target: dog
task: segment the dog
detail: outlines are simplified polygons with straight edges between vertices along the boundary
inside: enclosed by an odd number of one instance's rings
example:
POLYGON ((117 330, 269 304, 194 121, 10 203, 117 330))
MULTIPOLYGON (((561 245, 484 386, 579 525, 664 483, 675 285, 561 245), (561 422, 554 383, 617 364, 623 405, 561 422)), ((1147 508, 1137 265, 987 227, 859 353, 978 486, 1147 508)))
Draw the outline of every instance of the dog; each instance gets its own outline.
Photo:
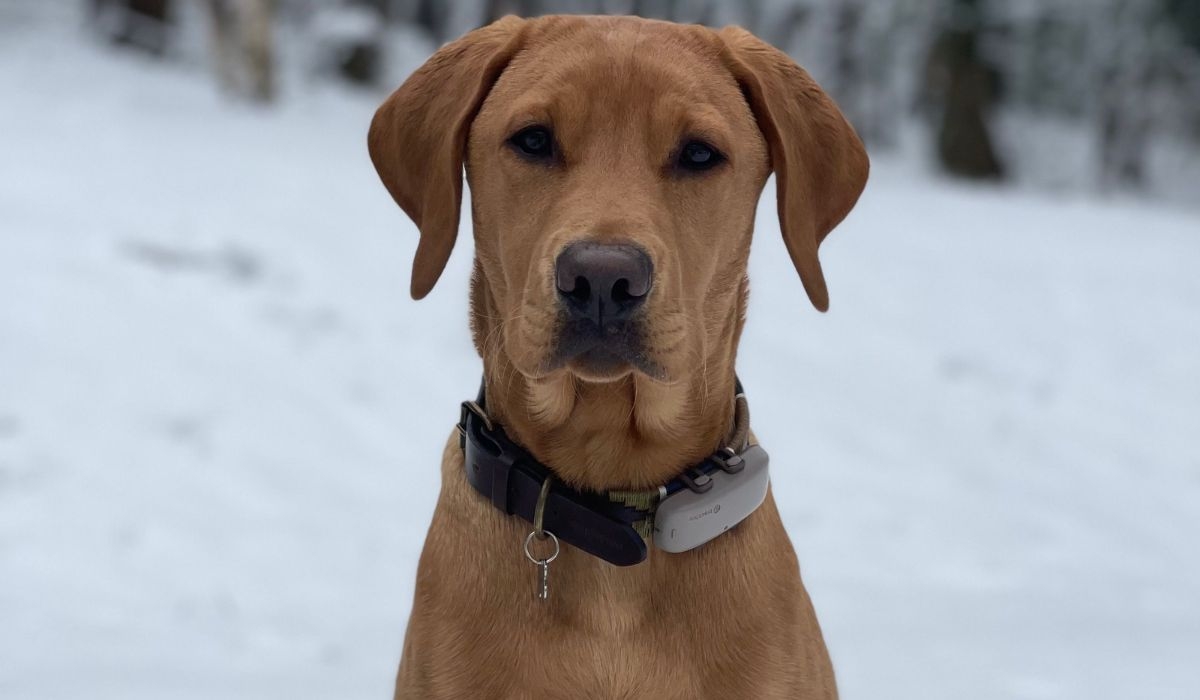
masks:
POLYGON ((506 17, 442 47, 385 101, 374 116, 367 138, 371 159, 388 192, 421 231, 410 283, 414 299, 429 294, 450 256, 459 223, 464 168, 471 193, 475 254, 470 290, 472 334, 483 363, 484 390, 448 441, 442 460, 442 488, 422 554, 395 692, 396 699, 529 698, 815 699, 837 697, 833 669, 796 558, 769 490, 750 516, 699 547, 678 554, 580 525, 570 510, 598 494, 659 493, 726 445, 743 412, 734 366, 748 295, 747 263, 757 203, 770 174, 775 173, 780 230, 808 297, 821 312, 829 305, 817 247, 851 210, 865 186, 869 167, 863 144, 831 99, 787 56, 737 26, 719 30, 630 17, 552 16, 533 19, 506 17), (542 491, 532 495, 511 483, 523 462, 543 465, 542 491), (507 458, 482 456, 476 443, 503 434, 507 458), (495 482, 481 487, 479 459, 495 482), (581 533, 575 547, 564 532, 581 533))

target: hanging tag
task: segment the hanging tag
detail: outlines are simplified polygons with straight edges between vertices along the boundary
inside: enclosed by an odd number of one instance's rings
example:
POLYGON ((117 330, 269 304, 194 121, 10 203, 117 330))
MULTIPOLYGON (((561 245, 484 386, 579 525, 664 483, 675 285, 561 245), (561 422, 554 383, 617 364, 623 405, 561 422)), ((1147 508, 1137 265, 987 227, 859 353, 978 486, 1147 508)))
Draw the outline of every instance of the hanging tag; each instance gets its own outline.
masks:
POLYGON ((530 551, 531 542, 538 533, 535 529, 529 533, 524 542, 524 552, 527 558, 538 567, 538 575, 535 596, 541 602, 547 601, 549 596, 549 565, 556 559, 560 552, 560 546, 558 538, 552 533, 548 531, 543 531, 544 537, 551 539, 553 543, 553 552, 546 558, 537 558, 530 551))

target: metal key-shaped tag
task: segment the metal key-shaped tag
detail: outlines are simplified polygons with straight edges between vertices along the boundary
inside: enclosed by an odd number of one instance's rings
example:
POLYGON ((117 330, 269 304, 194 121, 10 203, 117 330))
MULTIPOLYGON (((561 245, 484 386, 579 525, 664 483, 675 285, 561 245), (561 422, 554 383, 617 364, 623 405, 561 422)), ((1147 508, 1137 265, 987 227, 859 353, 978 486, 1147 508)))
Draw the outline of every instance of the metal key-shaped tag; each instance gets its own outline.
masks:
POLYGON ((548 600, 549 592, 548 583, 549 561, 543 560, 538 563, 539 569, 539 577, 540 583, 537 592, 538 599, 543 601, 548 600))
POLYGON ((560 546, 558 538, 552 533, 548 531, 543 531, 543 539, 548 538, 553 541, 553 552, 546 558, 537 558, 531 553, 530 546, 534 538, 539 533, 535 530, 529 533, 524 542, 524 552, 527 558, 538 567, 538 576, 537 587, 535 591, 536 596, 539 601, 547 601, 549 596, 548 577, 550 564, 556 559, 560 552, 560 546))

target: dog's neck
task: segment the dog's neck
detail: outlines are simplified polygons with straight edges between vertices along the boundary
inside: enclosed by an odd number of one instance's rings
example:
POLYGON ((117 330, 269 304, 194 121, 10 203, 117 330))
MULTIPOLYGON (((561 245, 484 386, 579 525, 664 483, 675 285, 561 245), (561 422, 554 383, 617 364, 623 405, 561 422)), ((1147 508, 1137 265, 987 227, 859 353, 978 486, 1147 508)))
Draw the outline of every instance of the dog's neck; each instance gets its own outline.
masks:
POLYGON ((745 293, 739 293, 732 312, 712 336, 721 340, 711 344, 697 372, 668 385, 636 373, 608 383, 585 382, 562 370, 541 378, 530 378, 515 369, 500 343, 483 343, 482 339, 497 337, 495 325, 502 317, 481 274, 475 274, 471 285, 471 322, 476 345, 483 359, 488 413, 505 427, 506 433, 573 487, 597 490, 653 488, 677 476, 686 466, 698 462, 719 448, 731 429, 735 378, 733 370, 738 338, 743 324, 745 293))

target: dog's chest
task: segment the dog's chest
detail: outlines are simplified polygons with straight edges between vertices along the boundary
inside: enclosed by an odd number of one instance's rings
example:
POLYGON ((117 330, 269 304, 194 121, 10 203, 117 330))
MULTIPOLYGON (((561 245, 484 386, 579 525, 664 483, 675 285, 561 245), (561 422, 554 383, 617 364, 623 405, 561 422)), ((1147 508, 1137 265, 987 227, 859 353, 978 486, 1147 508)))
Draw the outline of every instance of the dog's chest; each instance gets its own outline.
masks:
MULTIPOLYGON (((623 698, 650 698, 676 700, 725 700, 729 698, 768 698, 776 696, 765 687, 763 675, 754 671, 753 664, 738 670, 714 668, 707 654, 696 645, 704 643, 702 639, 686 642, 670 640, 652 631, 636 637, 601 639, 577 635, 544 644, 533 644, 515 666, 508 699, 552 698, 598 700, 611 700, 623 698)), ((704 638, 703 630, 697 630, 697 636, 704 638)))
POLYGON ((781 674, 771 658, 781 645, 768 645, 754 636, 722 635, 720 615, 661 621, 634 603, 616 604, 607 601, 602 605, 580 607, 554 615, 547 610, 525 609, 526 619, 514 620, 510 615, 525 607, 520 605, 504 610, 479 611, 442 627, 431 639, 424 640, 424 650, 441 649, 428 670, 444 694, 401 694, 397 697, 481 697, 479 689, 489 689, 486 696, 513 700, 653 698, 687 700, 792 697, 776 686, 791 674, 781 674))
POLYGON ((526 695, 524 689, 512 697, 585 698, 592 700, 608 700, 614 698, 666 698, 683 700, 705 697, 695 685, 695 680, 686 664, 681 666, 662 649, 655 649, 655 640, 630 643, 609 643, 581 640, 544 651, 554 655, 553 661, 543 658, 542 668, 522 675, 526 678, 539 678, 541 689, 526 695))

